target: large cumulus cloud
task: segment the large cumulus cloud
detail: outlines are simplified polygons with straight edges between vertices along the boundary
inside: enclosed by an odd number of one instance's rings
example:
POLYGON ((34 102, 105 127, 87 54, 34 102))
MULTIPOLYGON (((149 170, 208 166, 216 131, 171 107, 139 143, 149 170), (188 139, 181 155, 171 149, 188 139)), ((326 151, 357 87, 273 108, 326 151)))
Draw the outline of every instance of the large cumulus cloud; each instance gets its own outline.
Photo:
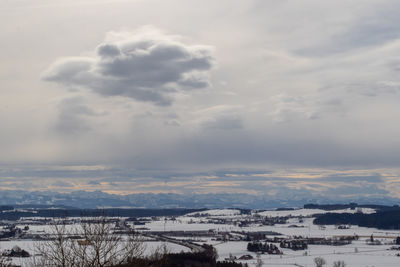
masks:
POLYGON ((168 35, 153 27, 147 26, 133 32, 109 32, 104 42, 100 44, 92 55, 84 57, 73 57, 60 59, 48 68, 43 75, 44 80, 58 83, 68 88, 87 88, 98 94, 105 96, 124 96, 140 101, 151 102, 157 105, 170 105, 173 100, 173 92, 207 87, 209 85, 208 76, 213 64, 212 47, 203 45, 189 45, 182 43, 179 37, 168 35))

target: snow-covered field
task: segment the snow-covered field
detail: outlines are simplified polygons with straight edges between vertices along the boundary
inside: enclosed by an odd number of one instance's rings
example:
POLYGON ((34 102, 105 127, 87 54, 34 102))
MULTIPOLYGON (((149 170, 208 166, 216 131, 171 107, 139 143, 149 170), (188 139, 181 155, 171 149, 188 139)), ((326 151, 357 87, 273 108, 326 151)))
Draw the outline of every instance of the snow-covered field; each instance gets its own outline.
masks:
POLYGON ((367 214, 375 213, 375 210, 370 208, 363 208, 351 209, 350 208, 346 209, 334 210, 328 211, 320 209, 301 209, 289 210, 273 211, 275 210, 270 211, 266 211, 258 212, 257 214, 264 216, 273 217, 294 216, 311 216, 315 214, 336 213, 352 213, 361 212, 367 214))
MULTIPOLYGON (((307 251, 308 256, 303 255, 305 251, 294 251, 287 249, 283 249, 283 255, 274 255, 262 254, 261 257, 265 266, 278 266, 282 265, 293 266, 296 264, 303 266, 315 266, 314 262, 314 258, 319 256, 324 258, 327 262, 327 266, 332 266, 333 262, 341 260, 345 261, 348 267, 365 267, 369 266, 382 267, 396 267, 400 266, 400 257, 394 256, 399 252, 393 251, 389 251, 390 245, 372 246, 366 245, 364 241, 358 241, 353 244, 345 246, 320 246, 310 245, 307 251), (355 252, 357 248, 358 252, 355 252)), ((249 254, 253 256, 254 260, 240 261, 249 264, 249 266, 255 266, 256 260, 256 253, 249 252, 246 250, 247 242, 240 241, 242 242, 226 242, 215 245, 219 255, 220 259, 228 258, 230 254, 235 256, 249 254)))
MULTIPOLYGON (((390 250, 396 237, 400 235, 400 230, 383 230, 354 226, 347 226, 343 229, 333 225, 319 226, 312 223, 313 219, 311 215, 319 213, 326 213, 326 211, 314 209, 307 209, 276 211, 263 211, 249 215, 243 214, 238 210, 224 209, 226 210, 212 210, 205 212, 194 213, 178 217, 174 219, 161 217, 145 224, 141 231, 164 231, 168 232, 179 231, 205 231, 217 234, 223 232, 235 232, 239 235, 246 232, 273 231, 281 234, 281 237, 290 237, 295 236, 332 238, 342 236, 352 236, 357 235, 361 238, 348 245, 340 246, 316 245, 309 245, 307 250, 294 251, 289 249, 282 249, 284 255, 274 255, 262 254, 261 258, 265 266, 315 266, 314 257, 323 257, 326 261, 328 266, 332 266, 334 261, 343 260, 350 267, 400 267, 400 257, 396 256, 400 251, 390 250), (285 224, 276 224, 272 226, 251 223, 244 227, 240 227, 237 221, 246 220, 260 216, 265 218, 292 216, 285 224), (381 241, 382 245, 369 245, 365 242, 370 239, 371 234, 377 240, 381 241), (226 220, 224 224, 220 222, 226 220)), ((252 255, 253 259, 239 262, 246 263, 250 266, 255 266, 256 260, 256 253, 247 251, 247 241, 222 241, 210 236, 197 236, 190 239, 199 244, 207 243, 212 245, 216 248, 220 261, 232 255, 238 257, 247 254, 252 255)), ((0 250, 9 249, 16 245, 30 252, 34 251, 34 241, 17 241, 0 241, 0 250)), ((165 243, 169 252, 189 251, 189 248, 171 243, 165 243)), ((147 249, 145 254, 150 255, 164 242, 146 242, 147 249)), ((41 233, 49 231, 49 226, 45 225, 35 226, 31 225, 29 233, 41 233)), ((28 260, 14 259, 14 263, 29 266, 28 260)), ((362 209, 363 213, 371 213, 376 211, 370 209, 362 209)), ((334 212, 356 212, 350 210, 338 210, 334 212)), ((178 239, 189 239, 188 237, 172 237, 178 239)))
MULTIPOLYGON (((361 238, 349 245, 341 246, 333 246, 311 245, 304 251, 295 251, 288 249, 283 249, 283 255, 274 255, 262 254, 260 258, 264 261, 264 266, 315 266, 314 257, 323 257, 326 261, 328 266, 332 266, 334 261, 342 260, 350 267, 396 267, 400 266, 400 257, 396 256, 400 251, 389 250, 393 245, 394 238, 400 235, 400 231, 388 230, 380 230, 373 228, 369 228, 354 226, 350 226, 349 229, 340 229, 333 225, 328 225, 321 227, 312 223, 313 218, 290 218, 286 224, 277 224, 273 226, 250 225, 249 227, 240 227, 233 225, 207 224, 201 223, 204 218, 197 218, 186 216, 183 218, 177 218, 179 222, 171 223, 167 222, 165 228, 170 230, 177 229, 197 229, 201 230, 214 229, 218 231, 244 231, 248 232, 265 231, 272 231, 280 233, 284 236, 324 237, 329 238, 337 236, 348 236, 357 235, 361 238), (375 240, 380 240, 384 245, 367 245, 366 241, 372 235, 376 236, 375 240), (189 220, 193 224, 186 224, 189 220)), ((214 245, 221 260, 229 257, 230 255, 238 257, 247 254, 253 255, 254 259, 240 262, 246 263, 250 266, 255 266, 256 262, 256 253, 246 251, 248 242, 242 241, 236 241, 218 242, 208 239, 207 243, 214 245)), ((328 211, 316 209, 301 209, 297 210, 271 211, 264 211, 256 214, 268 217, 301 216, 306 217, 321 213, 327 213, 328 211)), ((376 211, 372 209, 363 208, 363 209, 353 210, 349 209, 330 211, 328 212, 345 213, 352 213, 356 212, 373 213, 376 211)), ((150 229, 161 227, 154 221, 153 223, 148 225, 150 229)), ((234 214, 231 213, 226 215, 231 219, 234 214)), ((243 215, 236 214, 237 219, 243 215)), ((217 212, 210 215, 218 214, 217 212)))
POLYGON ((188 214, 188 216, 194 216, 192 215, 202 214, 214 216, 229 216, 238 215, 240 214, 240 210, 234 209, 212 209, 214 210, 209 210, 198 212, 196 212, 188 214))

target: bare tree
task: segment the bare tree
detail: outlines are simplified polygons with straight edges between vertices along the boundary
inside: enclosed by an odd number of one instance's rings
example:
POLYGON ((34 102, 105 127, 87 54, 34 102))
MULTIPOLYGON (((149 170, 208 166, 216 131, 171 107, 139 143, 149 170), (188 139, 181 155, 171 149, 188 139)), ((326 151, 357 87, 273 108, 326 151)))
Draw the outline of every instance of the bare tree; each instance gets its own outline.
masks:
POLYGON ((52 225, 50 233, 48 233, 48 240, 42 242, 40 241, 35 244, 35 256, 33 259, 33 265, 38 266, 54 266, 65 267, 72 263, 73 257, 71 257, 72 253, 72 249, 73 241, 68 238, 68 233, 64 220, 61 224, 56 222, 52 225), (37 254, 40 257, 36 257, 37 254))
POLYGON ((159 261, 163 259, 166 255, 170 253, 170 251, 164 242, 163 244, 158 246, 155 248, 154 248, 152 252, 148 258, 151 260, 155 261, 159 261))
POLYGON ((40 266, 73 267, 98 267, 122 264, 128 262, 137 257, 142 256, 145 248, 141 237, 133 231, 129 231, 124 235, 113 231, 112 226, 105 217, 100 217, 93 221, 89 221, 76 225, 67 226, 64 222, 60 223, 55 223, 52 227, 49 240, 40 242, 35 245, 35 253, 40 255, 34 258, 34 266, 40 266))
POLYGON ((3 256, 1 252, 0 253, 0 267, 10 267, 12 266, 10 258, 6 257, 3 256))
POLYGON ((261 258, 261 257, 260 253, 257 253, 257 256, 256 267, 262 267, 264 263, 261 258))
POLYGON ((326 264, 326 260, 324 258, 320 257, 316 257, 315 259, 314 257, 314 262, 316 265, 316 267, 321 267, 326 264))
POLYGON ((343 261, 336 261, 333 263, 333 267, 345 267, 346 265, 347 264, 343 261))

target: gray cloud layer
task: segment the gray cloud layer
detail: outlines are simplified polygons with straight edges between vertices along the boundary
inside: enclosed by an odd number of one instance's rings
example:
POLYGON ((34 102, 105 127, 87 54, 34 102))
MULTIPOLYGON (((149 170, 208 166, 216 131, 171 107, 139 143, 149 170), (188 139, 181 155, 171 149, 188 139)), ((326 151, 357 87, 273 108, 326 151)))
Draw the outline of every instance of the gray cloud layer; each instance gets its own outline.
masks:
POLYGON ((186 90, 203 88, 209 85, 207 72, 211 69, 214 60, 211 54, 212 50, 211 46, 195 45, 186 45, 179 41, 177 37, 167 35, 152 27, 145 27, 135 32, 109 32, 105 41, 96 48, 96 55, 85 57, 64 58, 59 60, 51 66, 43 75, 43 80, 55 82, 70 88, 88 88, 97 93, 104 96, 122 96, 132 98, 138 101, 151 102, 157 105, 170 105, 173 100, 172 93, 178 90, 186 90))
MULTIPOLYGON (((306 195, 319 187, 324 195, 333 184, 338 188, 356 184, 365 191, 357 190, 358 194, 371 194, 376 186, 383 190, 400 192, 398 170, 388 180, 385 169, 400 166, 400 105, 400 35, 399 2, 392 0, 323 1, 319 0, 290 1, 236 0, 205 1, 185 0, 107 1, 101 4, 93 0, 89 8, 79 8, 81 0, 61 1, 38 0, 27 9, 10 0, 0 9, 2 38, 0 58, 0 76, 2 83, 0 102, 0 164, 48 165, 113 165, 119 170, 154 170, 142 176, 133 176, 129 186, 119 185, 121 190, 150 190, 184 190, 236 189, 234 177, 212 184, 206 179, 188 186, 191 175, 175 177, 173 172, 186 171, 190 174, 212 170, 236 168, 235 176, 243 170, 261 169, 312 168, 370 170, 365 174, 334 175, 329 173, 307 185, 305 180, 295 182, 284 176, 262 178, 247 175, 248 186, 239 189, 282 192, 289 189, 306 195), (149 185, 161 176, 174 183, 149 185), (138 28, 153 23, 157 28, 149 26, 138 28), (376 173, 373 168, 383 169, 376 173)), ((128 179, 131 174, 108 173, 101 169, 87 179, 95 189, 106 188, 123 176, 128 179)), ((53 172, 40 172, 35 177, 39 186, 42 179, 52 180, 53 172)), ((76 173, 66 181, 78 187, 90 188, 72 180, 87 174, 76 173)), ((17 183, 33 173, 28 170, 14 179, 17 183)), ((33 188, 33 181, 23 185, 33 188)), ((12 187, 7 182, 0 187, 12 187)))
POLYGON ((105 113, 97 112, 88 106, 87 106, 82 97, 73 97, 62 100, 58 107, 59 111, 58 117, 57 121, 55 125, 55 129, 58 133, 65 134, 77 134, 91 130, 90 122, 89 122, 88 118, 95 116, 100 116, 105 115, 105 113))

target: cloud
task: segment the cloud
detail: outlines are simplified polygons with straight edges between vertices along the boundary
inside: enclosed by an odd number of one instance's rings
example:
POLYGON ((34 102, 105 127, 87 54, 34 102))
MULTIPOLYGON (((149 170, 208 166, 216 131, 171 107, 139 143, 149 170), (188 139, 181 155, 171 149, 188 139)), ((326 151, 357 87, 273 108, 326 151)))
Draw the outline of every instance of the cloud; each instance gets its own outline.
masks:
POLYGON ((335 187, 337 188, 332 188, 328 190, 325 193, 326 196, 330 196, 332 197, 340 195, 341 197, 350 196, 367 196, 371 195, 378 196, 382 196, 389 195, 390 192, 384 189, 380 188, 376 185, 370 184, 361 186, 346 184, 345 186, 335 187))
POLYGON ((139 5, 137 1, 117 7, 112 3, 104 10, 85 10, 82 14, 57 8, 57 16, 52 12, 39 14, 41 26, 37 28, 36 17, 12 16, 0 26, 4 35, 3 67, 0 71, 4 86, 0 116, 1 125, 0 142, 2 149, 0 161, 5 163, 72 164, 112 165, 142 169, 208 170, 215 168, 260 167, 267 163, 283 166, 324 167, 390 167, 398 165, 400 148, 398 119, 400 115, 399 100, 400 40, 397 36, 399 5, 393 5, 390 17, 383 14, 394 1, 346 1, 330 3, 308 0, 304 2, 286 1, 251 1, 233 4, 227 13, 224 4, 215 2, 185 4, 186 9, 174 9, 171 4, 156 2, 164 7, 154 13, 153 5, 139 5), (132 32, 122 31, 109 32, 103 40, 104 29, 132 28, 154 21, 163 28, 191 38, 172 36, 149 26, 132 32), (57 105, 53 100, 81 94, 85 99, 64 100, 57 105), (27 21, 20 35, 11 30, 20 21, 27 21), (58 26, 67 19, 74 22, 63 30, 58 26), (39 70, 47 69, 42 78, 48 82, 38 82, 39 70), (103 16, 119 13, 110 24, 103 16), (219 49, 214 52, 212 47, 196 44, 212 44, 219 49), (218 58, 218 68, 213 68, 214 58, 218 58), (100 116, 102 110, 108 110, 108 116, 100 116), (45 41, 38 37, 49 32, 45 41), (74 90, 68 93, 60 88, 74 90), (56 59, 63 55, 72 57, 56 59), (177 116, 167 116, 171 111, 177 116), (48 125, 54 125, 50 132, 48 125))
POLYGON ((208 130, 231 130, 240 129, 244 128, 243 118, 241 116, 243 110, 241 106, 219 105, 214 106, 210 107, 195 112, 195 116, 199 118, 198 121, 202 128, 208 130))
POLYGON ((230 115, 221 115, 204 122, 202 126, 207 129, 214 129, 227 130, 242 129, 243 127, 243 123, 242 119, 238 116, 229 114, 230 115))
POLYGON ((327 113, 343 112, 343 100, 337 96, 333 96, 326 92, 320 92, 317 94, 311 94, 299 96, 297 95, 291 95, 283 93, 269 97, 273 107, 273 111, 269 114, 275 122, 287 122, 295 120, 304 119, 312 120, 319 119, 327 113))
POLYGON ((96 180, 91 180, 93 181, 89 181, 88 184, 89 185, 100 185, 101 183, 100 182, 96 180))
POLYGON ((334 199, 350 200, 354 201, 358 198, 366 197, 366 201, 371 196, 384 198, 388 196, 397 197, 399 191, 397 183, 399 178, 400 169, 356 169, 341 170, 329 169, 285 169, 273 167, 267 170, 244 169, 226 170, 217 169, 205 172, 162 170, 149 169, 145 170, 140 170, 132 168, 110 168, 106 170, 98 170, 98 166, 77 170, 75 166, 45 167, 30 166, 16 167, 4 167, 0 172, 1 181, 0 186, 12 189, 33 188, 40 191, 47 190, 67 192, 71 190, 101 190, 121 194, 136 193, 145 191, 150 192, 173 192, 185 195, 215 192, 244 192, 261 196, 273 195, 275 200, 281 201, 302 198, 309 200, 311 195, 315 200, 334 199))
POLYGON ((105 41, 99 45, 92 56, 83 57, 72 57, 60 59, 50 66, 43 75, 44 80, 57 83, 67 88, 85 88, 104 96, 121 96, 131 98, 137 101, 150 102, 156 105, 170 105, 173 100, 173 93, 179 91, 185 91, 207 87, 209 83, 208 78, 209 72, 213 65, 212 47, 203 45, 188 45, 181 42, 179 37, 168 35, 153 27, 148 26, 132 32, 111 32, 107 33, 105 41))
POLYGON ((52 186, 57 187, 72 187, 73 185, 72 183, 64 181, 57 181, 53 183, 52 182, 52 186))
POLYGON ((315 32, 316 36, 326 35, 326 39, 316 43, 298 49, 294 49, 295 52, 301 55, 313 57, 321 57, 335 55, 342 53, 354 52, 356 50, 380 46, 390 42, 399 38, 400 36, 398 25, 400 21, 398 14, 398 10, 400 6, 397 1, 380 1, 369 3, 364 6, 364 10, 359 14, 357 14, 361 9, 358 10, 353 7, 358 4, 354 0, 354 3, 350 2, 344 5, 353 13, 349 16, 343 16, 342 18, 336 13, 332 13, 336 18, 332 20, 326 19, 327 26, 320 23, 318 27, 319 32, 315 32), (326 32, 321 32, 323 26, 326 28, 326 32))
POLYGON ((387 95, 387 94, 391 95, 398 94, 400 91, 400 82, 398 81, 392 81, 389 80, 385 81, 380 81, 369 83, 362 82, 353 84, 350 84, 345 86, 346 90, 350 93, 356 93, 361 95, 364 96, 374 97, 382 95, 387 95))
POLYGON ((107 114, 103 112, 98 112, 92 109, 86 105, 82 97, 73 97, 71 98, 67 98, 61 101, 58 107, 59 112, 56 124, 55 124, 54 128, 58 133, 67 134, 75 134, 85 132, 91 130, 91 124, 89 120, 90 117, 99 116, 107 114))

